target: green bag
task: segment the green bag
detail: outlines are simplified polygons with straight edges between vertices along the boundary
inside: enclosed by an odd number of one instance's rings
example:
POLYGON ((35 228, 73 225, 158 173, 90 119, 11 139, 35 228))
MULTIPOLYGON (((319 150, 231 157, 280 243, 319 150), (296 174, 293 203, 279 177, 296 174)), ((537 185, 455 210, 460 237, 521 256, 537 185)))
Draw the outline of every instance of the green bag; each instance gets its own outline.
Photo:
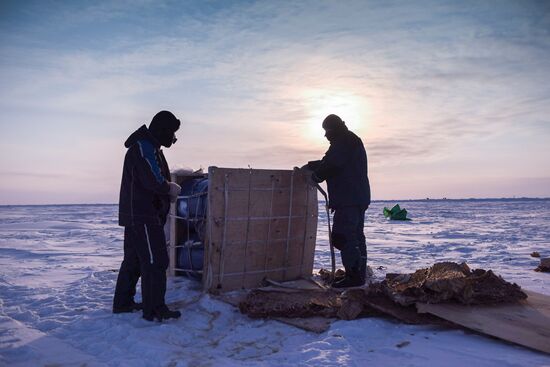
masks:
POLYGON ((407 216, 407 210, 405 209, 401 209, 399 205, 400 204, 396 204, 391 210, 386 207, 384 207, 383 212, 384 216, 392 220, 410 220, 407 216))

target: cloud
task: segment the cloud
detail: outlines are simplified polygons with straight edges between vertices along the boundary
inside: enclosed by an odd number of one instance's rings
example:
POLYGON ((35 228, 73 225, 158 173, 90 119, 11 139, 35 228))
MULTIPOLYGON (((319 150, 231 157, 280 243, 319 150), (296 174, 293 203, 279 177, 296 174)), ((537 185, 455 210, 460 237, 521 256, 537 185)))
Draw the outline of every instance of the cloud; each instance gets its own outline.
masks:
MULTIPOLYGON (((365 120, 357 131, 366 142, 372 164, 382 168, 403 165, 419 159, 428 164, 460 155, 474 141, 496 142, 502 135, 521 136, 527 143, 533 136, 549 134, 550 87, 544 81, 550 71, 550 21, 548 4, 541 2, 504 2, 497 7, 486 3, 424 2, 406 3, 350 1, 339 3, 330 1, 183 3, 141 1, 137 2, 97 2, 88 6, 68 4, 20 6, 12 19, 0 18, 0 76, 3 82, 0 91, 2 145, 22 135, 47 150, 64 138, 74 148, 79 138, 124 137, 141 123, 146 123, 159 108, 174 110, 184 122, 181 142, 170 151, 171 159, 187 163, 225 161, 234 165, 264 165, 289 166, 302 159, 322 154, 324 147, 304 132, 323 107, 318 96, 346 95, 355 97, 365 120)), ((91 147, 88 152, 91 166, 101 166, 91 147)), ((3 168, 15 170, 16 162, 3 168)))
POLYGON ((30 172, 18 171, 0 171, 0 176, 9 177, 20 177, 24 179, 56 179, 65 178, 69 176, 69 174, 51 173, 30 172))

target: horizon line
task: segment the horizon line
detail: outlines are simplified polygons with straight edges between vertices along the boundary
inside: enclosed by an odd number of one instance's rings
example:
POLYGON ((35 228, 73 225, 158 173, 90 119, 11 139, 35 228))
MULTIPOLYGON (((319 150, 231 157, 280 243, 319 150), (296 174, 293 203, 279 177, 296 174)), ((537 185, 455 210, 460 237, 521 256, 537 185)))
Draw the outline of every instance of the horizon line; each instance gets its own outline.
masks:
MULTIPOLYGON (((496 198, 498 197, 478 198, 448 198, 444 197, 442 198, 433 198, 411 199, 383 199, 371 200, 371 203, 382 202, 405 202, 428 201, 495 201, 518 200, 531 200, 535 201, 540 200, 550 200, 550 197, 504 197, 496 198)), ((0 204, 0 207, 29 206, 96 206, 107 205, 111 206, 120 205, 117 203, 49 203, 47 204, 0 204)), ((320 202, 324 201, 324 199, 317 200, 320 202)))

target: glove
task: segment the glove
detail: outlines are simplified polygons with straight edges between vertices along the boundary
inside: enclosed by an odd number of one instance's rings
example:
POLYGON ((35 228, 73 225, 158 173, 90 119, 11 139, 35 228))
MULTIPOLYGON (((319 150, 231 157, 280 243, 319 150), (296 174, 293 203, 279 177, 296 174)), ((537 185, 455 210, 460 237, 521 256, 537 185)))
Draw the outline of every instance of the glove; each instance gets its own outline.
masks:
POLYGON ((174 203, 175 202, 177 201, 177 198, 181 191, 181 185, 180 187, 177 183, 171 182, 169 182, 169 190, 170 202, 174 203))

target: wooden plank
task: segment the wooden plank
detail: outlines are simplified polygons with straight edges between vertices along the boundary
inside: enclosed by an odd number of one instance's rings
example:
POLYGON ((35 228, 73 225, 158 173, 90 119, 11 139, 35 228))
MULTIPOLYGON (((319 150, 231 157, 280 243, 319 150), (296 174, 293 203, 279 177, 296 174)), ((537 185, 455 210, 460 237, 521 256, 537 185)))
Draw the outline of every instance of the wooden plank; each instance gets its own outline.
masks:
POLYGON ((315 317, 305 318, 288 318, 278 317, 273 319, 275 320, 304 330, 320 334, 328 330, 333 322, 338 319, 332 318, 315 317))
POLYGON ((308 217, 304 237, 305 237, 304 252, 302 259, 302 265, 305 273, 312 275, 314 263, 314 256, 316 244, 316 238, 318 222, 318 210, 317 189, 314 187, 310 187, 308 198, 309 203, 308 217), (308 255, 313 253, 313 256, 308 255))
POLYGON ((481 333, 489 335, 533 349, 550 354, 550 296, 524 290, 528 295, 527 299, 514 304, 483 306, 471 306, 452 304, 429 304, 417 303, 416 306, 419 312, 432 314, 449 321, 477 331, 481 333))
MULTIPOLYGON (((277 317, 272 319, 309 332, 320 333, 327 331, 333 322, 338 319, 332 318, 314 317, 306 318, 293 318, 277 317)), ((282 287, 273 286, 261 288, 262 289, 271 290, 276 289, 282 292, 286 292, 321 289, 319 287, 308 280, 300 279, 296 281, 284 282, 282 287), (285 289, 283 286, 288 286, 291 288, 285 289)), ((242 291, 237 291, 219 295, 218 299, 235 307, 238 307, 240 302, 246 299, 247 292, 242 291)))
POLYGON ((296 280, 284 282, 276 282, 270 279, 266 280, 269 285, 258 289, 258 290, 263 291, 293 292, 314 291, 324 291, 328 289, 310 278, 308 279, 301 278, 296 280))
POLYGON ((371 293, 363 300, 369 307, 386 315, 388 315, 401 321, 408 324, 425 325, 429 324, 450 327, 456 327, 456 325, 433 315, 428 313, 418 313, 414 305, 408 306, 402 306, 394 302, 386 296, 381 294, 371 293))
POLYGON ((208 192, 207 239, 205 246, 205 254, 203 262, 203 268, 204 272, 203 281, 203 290, 214 290, 219 282, 219 276, 213 276, 214 269, 219 275, 219 267, 218 267, 222 241, 223 237, 223 227, 224 223, 222 221, 224 213, 224 189, 225 181, 223 172, 218 173, 217 167, 209 167, 208 172, 209 183, 208 192))
POLYGON ((205 290, 227 290, 258 287, 265 276, 278 281, 296 279, 302 276, 310 276, 312 271, 317 223, 317 200, 315 188, 308 185, 306 175, 301 171, 279 170, 234 169, 209 167, 208 216, 208 240, 206 244, 204 269, 207 275, 203 284, 205 290))

